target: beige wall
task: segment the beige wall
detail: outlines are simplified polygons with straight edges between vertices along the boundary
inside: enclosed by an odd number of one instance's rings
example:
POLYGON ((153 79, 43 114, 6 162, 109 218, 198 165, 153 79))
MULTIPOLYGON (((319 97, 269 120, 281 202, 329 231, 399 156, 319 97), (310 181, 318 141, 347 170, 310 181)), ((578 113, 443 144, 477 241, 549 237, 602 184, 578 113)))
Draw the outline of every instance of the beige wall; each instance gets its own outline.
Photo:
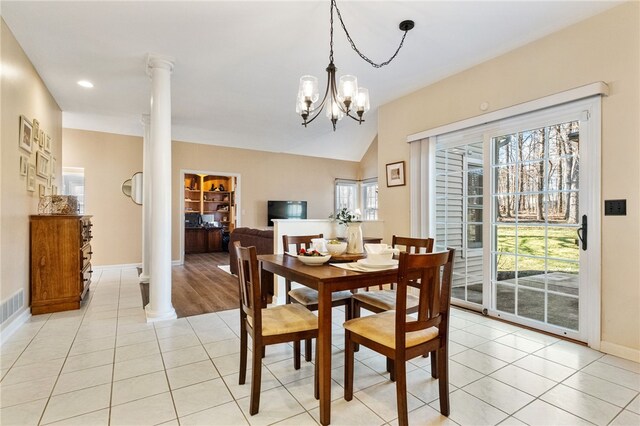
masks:
MULTIPOLYGON (((36 179, 36 192, 27 192, 26 176, 19 176, 19 167, 20 155, 29 155, 18 147, 20 115, 24 115, 31 120, 36 117, 42 128, 51 135, 53 143, 53 155, 57 160, 54 184, 61 187, 61 111, 29 60, 4 21, 0 19, 1 35, 0 55, 1 67, 1 128, 0 133, 1 173, 1 215, 0 232, 1 244, 0 301, 4 301, 22 288, 25 292, 25 308, 28 304, 29 285, 29 214, 37 214, 38 196, 37 185, 47 183, 41 178, 36 179)), ((34 149, 30 156, 30 163, 35 164, 36 150, 34 149)))
MULTIPOLYGON (((640 299, 640 185, 640 123, 640 2, 630 2, 420 90, 381 107, 379 114, 378 173, 383 176, 386 163, 401 160, 409 161, 410 153, 406 139, 408 135, 481 114, 479 103, 488 102, 492 111, 597 81, 608 83, 612 93, 603 99, 602 112, 602 199, 627 198, 628 214, 624 217, 602 217, 602 301, 601 334, 602 348, 629 357, 638 357, 640 346, 640 317, 638 306, 640 299)), ((410 187, 391 188, 380 185, 380 218, 395 225, 385 227, 386 240, 393 233, 410 233, 410 209, 399 209, 394 206, 410 206, 410 187)))
POLYGON ((142 170, 142 138, 98 132, 92 132, 70 129, 63 129, 63 167, 84 167, 85 187, 85 214, 93 215, 92 262, 94 266, 99 265, 140 263, 141 259, 141 230, 142 206, 136 204, 122 193, 121 184, 135 173, 142 170))
POLYGON ((240 226, 263 228, 267 226, 267 200, 306 200, 308 204, 308 219, 326 219, 334 207, 334 178, 357 179, 359 163, 277 153, 273 153, 188 143, 174 142, 172 151, 173 213, 173 232, 172 256, 174 260, 179 258, 179 230, 181 226, 179 214, 179 205, 182 201, 183 187, 179 170, 194 170, 221 174, 228 173, 240 174, 241 208, 244 212, 239 211, 240 226))
POLYGON ((358 179, 364 180, 369 178, 378 177, 378 137, 376 136, 362 158, 359 165, 359 170, 358 179))

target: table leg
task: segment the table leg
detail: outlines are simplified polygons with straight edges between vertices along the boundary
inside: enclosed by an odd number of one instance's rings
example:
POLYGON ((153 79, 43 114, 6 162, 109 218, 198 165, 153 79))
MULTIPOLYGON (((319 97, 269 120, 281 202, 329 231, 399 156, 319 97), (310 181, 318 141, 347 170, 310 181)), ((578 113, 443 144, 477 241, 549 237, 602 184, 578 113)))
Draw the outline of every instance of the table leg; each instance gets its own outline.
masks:
POLYGON ((259 262, 260 267, 261 281, 261 297, 262 307, 266 308, 268 304, 272 302, 272 296, 274 293, 274 283, 275 279, 274 274, 262 268, 262 262, 259 262))
POLYGON ((319 368, 320 408, 320 423, 323 425, 330 425, 331 395, 331 366, 332 348, 331 344, 332 330, 332 313, 331 292, 327 285, 320 284, 319 289, 318 320, 319 332, 317 344, 319 345, 319 358, 315 361, 320 363, 319 368))

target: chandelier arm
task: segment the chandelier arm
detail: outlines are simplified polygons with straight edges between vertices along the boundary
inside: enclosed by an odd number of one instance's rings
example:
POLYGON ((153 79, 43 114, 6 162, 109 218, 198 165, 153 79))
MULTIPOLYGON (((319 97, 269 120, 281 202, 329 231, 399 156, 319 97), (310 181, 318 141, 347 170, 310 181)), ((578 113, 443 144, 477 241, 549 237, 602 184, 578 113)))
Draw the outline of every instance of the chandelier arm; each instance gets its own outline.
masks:
POLYGON ((327 80, 327 84, 323 98, 317 109, 315 110, 313 114, 309 113, 309 116, 313 116, 310 120, 306 120, 301 124, 306 126, 306 125, 314 121, 320 114, 323 110, 326 104, 327 97, 328 97, 331 84, 332 76, 336 72, 332 72, 330 68, 334 67, 332 61, 327 68, 328 75, 327 80))
MULTIPOLYGON (((395 52, 388 60, 381 63, 376 63, 374 62, 362 53, 360 51, 356 46, 347 29, 345 25, 340 12, 338 8, 335 0, 331 0, 332 4, 332 8, 335 7, 336 12, 346 36, 351 45, 352 49, 364 60, 368 63, 375 68, 381 68, 387 65, 393 61, 403 46, 404 41, 408 31, 413 28, 412 26, 409 28, 403 29, 404 33, 397 49, 395 52)), ((333 54, 333 50, 331 48, 331 55, 333 54)), ((331 19, 333 23, 333 15, 331 19)), ((333 29, 333 24, 331 26, 333 29)))

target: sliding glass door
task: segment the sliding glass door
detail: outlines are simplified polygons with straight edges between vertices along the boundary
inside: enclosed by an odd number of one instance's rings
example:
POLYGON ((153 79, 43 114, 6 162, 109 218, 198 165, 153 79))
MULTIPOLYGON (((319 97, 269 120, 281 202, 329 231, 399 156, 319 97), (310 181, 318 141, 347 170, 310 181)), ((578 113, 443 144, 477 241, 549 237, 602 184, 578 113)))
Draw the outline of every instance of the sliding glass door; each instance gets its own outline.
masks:
POLYGON ((594 124, 590 119, 593 109, 599 114, 599 103, 587 100, 440 136, 430 139, 431 195, 431 234, 435 236, 437 249, 456 248, 452 290, 452 303, 474 309, 518 323, 581 340, 599 341, 599 335, 587 336, 587 305, 594 312, 599 313, 599 199, 595 168, 599 164, 597 138, 599 122, 594 124))

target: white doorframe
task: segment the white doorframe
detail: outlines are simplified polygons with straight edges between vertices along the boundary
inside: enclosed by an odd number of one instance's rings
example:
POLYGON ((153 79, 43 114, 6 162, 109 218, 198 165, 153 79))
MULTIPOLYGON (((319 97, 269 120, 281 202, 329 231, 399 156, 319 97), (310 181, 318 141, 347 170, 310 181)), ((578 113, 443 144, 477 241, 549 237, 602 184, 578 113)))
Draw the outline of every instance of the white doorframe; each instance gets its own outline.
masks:
POLYGON ((184 223, 185 219, 184 200, 184 182, 185 174, 197 174, 223 176, 234 177, 236 178, 236 185, 234 189, 234 198, 236 206, 236 227, 241 226, 241 176, 239 173, 225 172, 215 172, 190 169, 181 169, 179 175, 179 187, 181 189, 177 192, 179 208, 180 225, 179 242, 179 251, 180 255, 178 265, 184 265, 185 247, 185 230, 184 223))

